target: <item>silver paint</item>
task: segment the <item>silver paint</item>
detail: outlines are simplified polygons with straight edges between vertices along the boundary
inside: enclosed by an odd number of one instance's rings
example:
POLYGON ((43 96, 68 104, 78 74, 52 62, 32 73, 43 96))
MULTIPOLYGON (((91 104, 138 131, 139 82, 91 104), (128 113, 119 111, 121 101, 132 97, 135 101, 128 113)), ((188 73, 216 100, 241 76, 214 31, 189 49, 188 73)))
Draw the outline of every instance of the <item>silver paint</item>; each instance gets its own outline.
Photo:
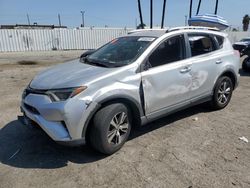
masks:
POLYGON ((40 73, 31 82, 30 87, 34 89, 46 90, 51 89, 70 88, 80 86, 87 86, 87 89, 74 97, 65 101, 57 102, 52 102, 47 95, 30 94, 23 99, 21 106, 25 114, 31 119, 38 123, 51 138, 57 141, 68 142, 85 139, 84 130, 89 118, 102 102, 108 99, 124 98, 129 98, 138 104, 141 112, 142 108, 140 93, 140 87, 142 84, 145 103, 145 115, 141 114, 141 119, 143 124, 162 115, 190 104, 201 98, 211 95, 216 81, 221 74, 228 70, 232 71, 238 78, 239 62, 239 57, 235 55, 230 43, 226 36, 226 34, 214 31, 198 30, 190 30, 186 29, 162 34, 146 49, 136 61, 129 65, 123 67, 113 68, 98 67, 81 63, 78 59, 67 63, 56 66, 40 73), (220 35, 226 37, 223 49, 215 51, 206 55, 202 55, 176 62, 171 63, 140 72, 138 70, 140 66, 151 52, 163 41, 175 35, 189 32, 199 32, 220 35), (38 115, 31 112, 25 108, 24 103, 36 108, 40 114, 38 115), (216 62, 221 60, 221 64, 216 62))

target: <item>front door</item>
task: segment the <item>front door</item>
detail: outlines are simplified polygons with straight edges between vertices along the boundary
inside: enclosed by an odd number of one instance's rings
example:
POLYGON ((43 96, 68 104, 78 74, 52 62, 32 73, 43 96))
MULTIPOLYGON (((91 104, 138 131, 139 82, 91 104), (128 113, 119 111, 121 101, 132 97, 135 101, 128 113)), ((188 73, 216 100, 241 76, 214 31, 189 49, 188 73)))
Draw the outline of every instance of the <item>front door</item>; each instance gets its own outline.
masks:
POLYGON ((184 39, 184 35, 179 35, 167 39, 158 46, 152 53, 147 60, 145 64, 146 70, 142 72, 142 82, 144 94, 145 106, 146 113, 147 117, 152 118, 159 115, 166 113, 166 110, 181 106, 189 103, 190 95, 190 90, 192 83, 191 75, 190 73, 192 65, 189 60, 184 60, 186 56, 186 51, 184 39))

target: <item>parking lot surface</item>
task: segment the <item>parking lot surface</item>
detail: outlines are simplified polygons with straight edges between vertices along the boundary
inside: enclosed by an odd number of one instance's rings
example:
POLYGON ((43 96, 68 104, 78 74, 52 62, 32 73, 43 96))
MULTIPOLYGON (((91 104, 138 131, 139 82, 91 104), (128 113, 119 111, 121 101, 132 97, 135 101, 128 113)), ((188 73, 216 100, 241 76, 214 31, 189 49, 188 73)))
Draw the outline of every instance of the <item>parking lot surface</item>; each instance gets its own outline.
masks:
POLYGON ((240 85, 234 93, 230 105, 221 111, 211 111, 204 105, 196 106, 176 113, 151 123, 139 129, 133 131, 129 140, 120 151, 111 156, 105 156, 98 153, 86 146, 80 147, 67 147, 56 144, 41 130, 23 125, 17 118, 21 116, 19 105, 22 91, 34 76, 39 72, 55 64, 79 57, 81 51, 64 52, 20 53, 10 53, 0 54, 0 178, 0 187, 8 188, 13 187, 106 187, 176 187, 180 188, 213 187, 250 187, 250 144, 239 139, 242 135, 250 140, 250 74, 241 71, 240 85))

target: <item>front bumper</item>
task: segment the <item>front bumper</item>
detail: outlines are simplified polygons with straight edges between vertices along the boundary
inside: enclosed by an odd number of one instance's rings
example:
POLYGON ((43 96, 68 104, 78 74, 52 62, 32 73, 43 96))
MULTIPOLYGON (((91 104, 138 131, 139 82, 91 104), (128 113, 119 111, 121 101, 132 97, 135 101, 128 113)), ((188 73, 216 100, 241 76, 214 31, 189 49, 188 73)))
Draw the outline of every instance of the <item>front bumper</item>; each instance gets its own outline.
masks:
POLYGON ((21 109, 26 116, 35 122, 55 141, 63 144, 70 145, 79 145, 85 143, 85 135, 83 135, 83 130, 89 116, 96 106, 94 101, 87 105, 85 99, 80 99, 76 97, 66 101, 58 102, 52 102, 47 95, 34 94, 30 93, 24 98, 21 103, 21 109))

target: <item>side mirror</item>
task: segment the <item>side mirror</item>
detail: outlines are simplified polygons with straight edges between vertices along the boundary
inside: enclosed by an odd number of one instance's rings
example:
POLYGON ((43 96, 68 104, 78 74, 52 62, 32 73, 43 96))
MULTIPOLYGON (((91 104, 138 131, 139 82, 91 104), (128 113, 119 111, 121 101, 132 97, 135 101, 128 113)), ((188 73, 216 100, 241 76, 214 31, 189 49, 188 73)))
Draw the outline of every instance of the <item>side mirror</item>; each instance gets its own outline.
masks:
POLYGON ((89 50, 85 52, 80 56, 80 60, 81 62, 84 61, 85 58, 95 52, 97 50, 89 50))

